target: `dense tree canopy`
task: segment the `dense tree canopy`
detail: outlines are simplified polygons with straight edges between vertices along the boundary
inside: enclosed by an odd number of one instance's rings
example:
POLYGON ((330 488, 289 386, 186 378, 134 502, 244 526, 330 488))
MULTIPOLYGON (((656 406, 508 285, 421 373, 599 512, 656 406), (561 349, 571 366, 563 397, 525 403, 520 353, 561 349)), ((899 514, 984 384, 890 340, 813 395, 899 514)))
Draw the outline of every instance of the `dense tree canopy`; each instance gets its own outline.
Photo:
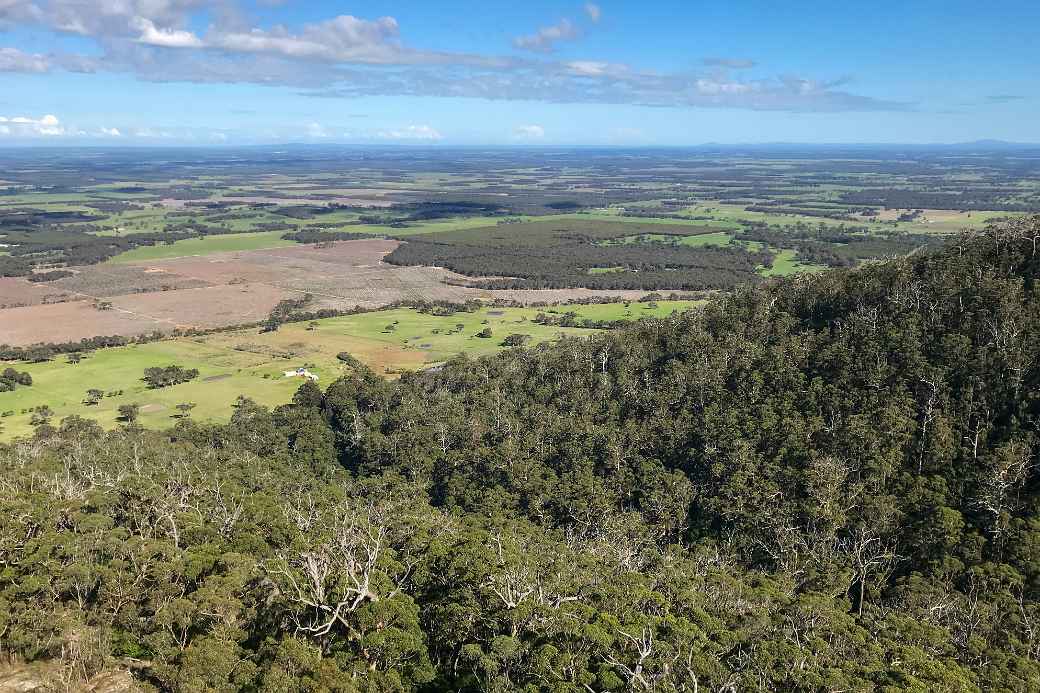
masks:
POLYGON ((59 661, 70 681, 121 662, 145 685, 163 690, 368 691, 737 691, 1038 690, 1040 673, 1040 477, 1036 468, 1040 419, 1040 220, 1034 217, 903 260, 746 288, 701 310, 586 339, 468 359, 388 383, 361 367, 323 391, 306 383, 292 403, 271 412, 243 399, 226 427, 186 420, 162 435, 127 425, 113 433, 74 417, 0 451, 0 646, 6 654, 59 661))

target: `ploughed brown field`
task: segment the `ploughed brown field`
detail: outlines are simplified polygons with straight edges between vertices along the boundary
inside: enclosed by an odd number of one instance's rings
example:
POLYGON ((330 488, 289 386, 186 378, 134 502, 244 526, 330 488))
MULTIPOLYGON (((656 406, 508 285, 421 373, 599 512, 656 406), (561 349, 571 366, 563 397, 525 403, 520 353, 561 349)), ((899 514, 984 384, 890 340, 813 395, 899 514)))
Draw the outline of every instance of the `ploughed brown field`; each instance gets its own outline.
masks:
POLYGON ((454 285, 468 280, 445 269, 430 267, 401 267, 385 264, 382 260, 399 242, 375 239, 339 242, 326 247, 306 245, 284 248, 234 252, 124 264, 106 264, 76 268, 76 275, 45 284, 34 284, 22 279, 0 278, 0 344, 21 346, 44 342, 63 342, 104 335, 133 335, 177 329, 223 327, 264 320, 279 301, 308 294, 315 298, 307 310, 377 308, 400 301, 489 299, 502 298, 526 303, 555 302, 595 296, 640 297, 643 291, 540 290, 528 291, 491 291, 454 285))

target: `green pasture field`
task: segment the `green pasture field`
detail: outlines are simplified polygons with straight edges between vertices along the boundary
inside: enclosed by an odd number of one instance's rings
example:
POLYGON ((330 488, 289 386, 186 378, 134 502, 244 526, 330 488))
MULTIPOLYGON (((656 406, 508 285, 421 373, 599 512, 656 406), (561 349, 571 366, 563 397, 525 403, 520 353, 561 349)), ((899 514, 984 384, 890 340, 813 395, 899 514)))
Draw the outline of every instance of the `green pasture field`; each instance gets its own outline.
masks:
MULTIPOLYGON (((763 244, 758 242, 737 242, 732 234, 724 232, 718 232, 681 237, 667 236, 661 234, 646 234, 626 237, 605 243, 617 242, 628 243, 653 242, 664 242, 675 238, 679 244, 693 247, 726 246, 737 243, 752 251, 762 250, 763 244)), ((825 266, 801 262, 796 259, 796 250, 769 248, 775 254, 772 268, 760 268, 759 274, 766 277, 785 276, 807 272, 818 272, 826 270, 825 266)), ((623 271, 623 268, 591 268, 589 273, 602 273, 623 271)))
POLYGON ((694 217, 707 217, 711 220, 697 219, 696 223, 711 225, 724 225, 736 229, 741 221, 757 221, 780 226, 790 225, 800 222, 812 226, 822 223, 829 226, 860 226, 872 231, 890 231, 894 229, 909 233, 952 234, 984 227, 989 218, 1018 215, 991 211, 962 212, 943 210, 927 210, 923 219, 912 222, 901 222, 896 225, 867 217, 848 222, 838 220, 794 214, 772 214, 744 210, 745 205, 733 205, 721 203, 707 203, 682 209, 681 213, 694 217))
POLYGON ((758 273, 764 276, 769 277, 788 276, 800 273, 812 273, 825 271, 828 268, 824 266, 801 262, 796 259, 796 251, 789 249, 782 249, 775 255, 772 268, 761 268, 758 273))
POLYGON ((109 262, 118 263, 140 262, 191 256, 201 256, 221 252, 254 250, 286 247, 296 245, 295 241, 283 240, 284 231, 260 232, 218 235, 180 240, 173 243, 138 247, 112 258, 109 262))
MULTIPOLYGON (((294 246, 296 242, 282 239, 288 230, 259 231, 217 235, 180 240, 173 243, 153 246, 142 246, 113 257, 110 262, 125 263, 193 256, 202 256, 220 252, 254 250, 294 246)), ((417 235, 484 227, 495 223, 496 217, 474 217, 417 224, 408 228, 398 228, 376 225, 359 225, 335 230, 367 234, 375 236, 392 235, 398 236, 417 235)), ((288 220, 299 224, 300 229, 328 227, 329 223, 323 223, 317 220, 288 220)), ((250 220, 230 220, 231 228, 247 228, 254 222, 250 220)), ((126 228, 124 233, 145 231, 137 228, 126 228)), ((270 214, 271 218, 260 221, 287 220, 270 214)), ((102 233, 102 235, 121 235, 113 233, 102 233)))
MULTIPOLYGON (((420 222, 409 222, 407 227, 401 228, 388 225, 359 225, 335 229, 341 231, 379 235, 404 236, 421 235, 495 226, 503 217, 475 216, 420 222)), ((304 220, 300 222, 301 228, 330 226, 333 222, 329 222, 329 214, 313 219, 304 220)), ((528 221, 542 219, 543 217, 518 216, 508 218, 528 221)))
POLYGON ((734 230, 739 228, 739 224, 720 219, 702 220, 675 218, 662 218, 622 216, 620 207, 594 209, 570 214, 548 215, 534 218, 538 220, 566 220, 570 219, 593 220, 651 225, 655 224, 674 225, 687 225, 699 227, 713 227, 722 230, 734 230))
POLYGON ((283 325, 277 332, 261 333, 251 328, 100 350, 87 354, 80 363, 70 364, 64 355, 45 363, 6 364, 31 374, 34 384, 0 394, 0 412, 14 412, 0 419, 0 439, 5 440, 31 433, 29 409, 47 404, 55 413, 54 423, 71 414, 93 419, 107 428, 117 426, 118 406, 135 403, 141 405, 140 424, 159 429, 176 423, 179 403, 196 403, 190 417, 202 421, 226 421, 239 394, 272 407, 288 402, 303 380, 283 374, 303 366, 318 376, 323 387, 349 370, 335 355, 345 351, 389 378, 404 370, 423 369, 458 354, 485 355, 504 349, 500 342, 511 333, 529 335, 531 345, 556 339, 561 335, 590 335, 594 330, 548 326, 532 322, 539 312, 560 316, 573 310, 581 320, 633 320, 665 316, 695 307, 695 301, 660 301, 654 304, 640 302, 534 308, 483 308, 475 312, 441 316, 425 315, 413 309, 396 309, 283 325), (175 365, 200 370, 198 379, 168 388, 149 390, 141 379, 146 367, 175 365), (87 389, 98 389, 107 393, 99 405, 83 403, 87 389), (492 338, 476 337, 485 328, 492 328, 492 338))
POLYGON ((74 205, 78 208, 92 198, 88 195, 81 193, 26 192, 9 195, 0 195, 0 207, 24 206, 29 207, 41 207, 47 205, 74 205))

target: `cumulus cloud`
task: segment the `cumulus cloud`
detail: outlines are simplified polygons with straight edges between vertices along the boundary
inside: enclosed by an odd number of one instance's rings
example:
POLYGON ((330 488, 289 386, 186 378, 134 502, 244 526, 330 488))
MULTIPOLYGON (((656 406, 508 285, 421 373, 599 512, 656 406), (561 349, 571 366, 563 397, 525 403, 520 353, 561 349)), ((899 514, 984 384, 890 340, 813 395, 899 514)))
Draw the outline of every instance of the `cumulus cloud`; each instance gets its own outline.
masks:
POLYGON ((234 52, 274 54, 292 58, 379 64, 391 64, 421 61, 422 55, 403 50, 398 42, 398 24, 391 16, 369 21, 348 15, 342 15, 330 20, 307 25, 296 34, 281 26, 268 30, 256 28, 242 32, 214 32, 206 37, 206 45, 234 52))
POLYGON ((19 137, 53 137, 67 135, 67 130, 55 115, 46 115, 37 119, 25 116, 5 117, 0 115, 0 124, 4 129, 4 134, 19 137))
MULTIPOLYGON (((335 98, 367 96, 427 96, 538 101, 560 103, 601 103, 680 107, 706 107, 800 111, 850 111, 905 110, 909 105, 851 93, 842 83, 805 76, 742 79, 731 75, 755 64, 741 58, 707 58, 704 70, 659 74, 589 56, 563 62, 540 57, 481 55, 424 50, 404 44, 394 17, 364 18, 344 15, 299 26, 257 25, 239 8, 239 0, 0 0, 0 24, 41 27, 56 33, 76 33, 94 40, 98 50, 80 55, 56 54, 35 57, 14 49, 0 49, 0 70, 39 71, 124 72, 152 82, 241 83, 298 87, 308 95, 335 98), (196 28, 207 22, 205 32, 196 28)), ((551 54, 562 42, 574 40, 603 16, 597 6, 589 2, 580 18, 567 18, 514 41, 517 47, 535 54, 551 54)))
MULTIPOLYGON (((546 54, 555 52, 559 43, 576 40, 584 34, 579 20, 574 20, 567 18, 562 18, 557 23, 539 28, 535 33, 514 37, 513 44, 516 48, 533 52, 546 54)), ((599 5, 588 1, 583 7, 586 24, 597 24, 603 15, 599 5)))
POLYGON ((204 45, 201 39, 190 31, 183 30, 159 28, 150 20, 142 18, 137 18, 134 23, 135 27, 140 30, 141 34, 136 40, 141 43, 150 45, 174 48, 198 48, 204 45))
POLYGON ((379 139, 396 140, 412 140, 435 141, 443 139, 443 135, 431 126, 427 125, 410 125, 401 129, 383 130, 376 135, 379 139))
POLYGON ((533 34, 518 37, 514 39, 513 44, 516 48, 541 53, 550 53, 555 51, 557 43, 577 38, 580 34, 578 28, 568 19, 564 18, 554 25, 543 27, 533 34))
POLYGON ((543 127, 539 125, 524 125, 516 128, 514 132, 515 136, 522 139, 542 139, 545 135, 545 131, 543 127))
POLYGON ((48 59, 41 55, 28 54, 14 48, 0 48, 0 72, 42 73, 46 72, 51 68, 48 59))
POLYGON ((135 38, 141 35, 149 24, 157 31, 184 29, 193 13, 208 9, 217 12, 232 9, 231 0, 41 0, 35 2, 23 0, 0 0, 0 21, 40 25, 62 33, 96 37, 124 37, 135 38))
POLYGON ((117 128, 112 128, 102 127, 99 131, 100 135, 106 137, 121 137, 122 135, 121 131, 117 128))

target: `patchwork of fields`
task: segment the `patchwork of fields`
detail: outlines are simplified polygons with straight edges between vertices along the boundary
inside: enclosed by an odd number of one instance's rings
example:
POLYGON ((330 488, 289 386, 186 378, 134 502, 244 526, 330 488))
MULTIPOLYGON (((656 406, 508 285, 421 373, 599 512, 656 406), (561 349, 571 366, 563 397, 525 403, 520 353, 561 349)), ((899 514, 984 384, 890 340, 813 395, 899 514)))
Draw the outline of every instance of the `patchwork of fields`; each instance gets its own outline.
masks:
POLYGON ((535 321, 540 311, 554 319, 572 311, 578 320, 610 321, 660 317, 695 306, 693 302, 662 301, 655 303, 579 305, 550 308, 487 308, 440 317, 408 309, 387 310, 285 325, 275 332, 260 333, 255 329, 243 329, 94 351, 74 365, 62 357, 43 363, 14 365, 32 375, 34 385, 0 393, 0 439, 9 439, 31 432, 31 409, 45 405, 53 411, 55 422, 70 414, 88 417, 107 427, 117 426, 118 406, 133 403, 141 406, 140 423, 158 429, 176 423, 178 403, 195 403, 191 416, 198 420, 227 420, 239 394, 271 407, 288 402, 303 380, 286 376, 284 372, 305 366, 325 386, 350 368, 336 356, 344 351, 388 378, 403 370, 423 369, 462 352, 476 356, 503 350, 503 339, 512 334, 526 335, 532 345, 566 336, 583 336, 595 331, 585 328, 550 326, 535 321), (168 388, 149 390, 141 379, 145 368, 174 365, 199 369, 198 379, 168 388), (106 394, 97 405, 83 403, 88 389, 99 389, 106 394), (491 337, 476 336, 485 329, 491 329, 491 337))
MULTIPOLYGON (((76 413, 112 426, 120 404, 138 403, 146 426, 168 426, 182 403, 192 402, 194 418, 223 420, 240 393, 271 406, 287 401, 300 380, 282 377, 289 368, 306 367, 327 383, 347 368, 336 354, 347 352, 389 378, 403 369, 425 368, 458 353, 485 354, 502 348, 502 338, 515 333, 540 343, 564 334, 589 334, 588 328, 548 326, 532 308, 491 309, 439 318, 407 309, 364 313, 307 324, 293 323, 267 334, 241 326, 264 321, 279 305, 309 297, 305 310, 377 310, 393 304, 501 299, 529 306, 608 296, 633 302, 651 291, 726 291, 747 282, 906 255, 989 221, 1040 209, 1040 176, 1003 154, 906 160, 900 152, 832 152, 830 158, 711 152, 641 152, 638 157, 615 152, 456 152, 447 157, 402 157, 394 152, 239 152, 232 171, 221 157, 153 164, 122 151, 79 160, 71 153, 47 162, 0 151, 5 171, 0 187, 0 344, 19 346, 103 336, 220 329, 225 331, 97 351, 75 365, 62 359, 25 365, 37 384, 0 394, 3 437, 29 432, 30 409, 47 404, 57 418, 76 413), (140 379, 144 368, 175 364, 199 369, 199 379, 163 390, 146 390, 140 379), (106 393, 98 404, 83 404, 87 388, 106 393)), ((627 320, 663 315, 691 304, 663 302, 576 306, 582 320, 627 320)))
MULTIPOLYGON (((43 342, 64 342, 101 335, 136 335, 177 329, 226 327, 263 320, 280 301, 309 295, 314 298, 308 310, 376 308, 404 301, 453 301, 502 298, 524 302, 554 302, 597 296, 615 296, 632 299, 646 294, 642 291, 545 290, 536 292, 494 291, 459 286, 466 278, 436 267, 402 267, 383 263, 383 257, 399 245, 398 241, 376 239, 339 242, 325 246, 302 245, 254 250, 208 252, 204 254, 127 262, 112 262, 77 268, 72 276, 39 286, 19 278, 0 278, 4 308, 0 310, 0 343, 19 346, 43 342)), ((201 241, 223 243, 224 236, 201 241)))

